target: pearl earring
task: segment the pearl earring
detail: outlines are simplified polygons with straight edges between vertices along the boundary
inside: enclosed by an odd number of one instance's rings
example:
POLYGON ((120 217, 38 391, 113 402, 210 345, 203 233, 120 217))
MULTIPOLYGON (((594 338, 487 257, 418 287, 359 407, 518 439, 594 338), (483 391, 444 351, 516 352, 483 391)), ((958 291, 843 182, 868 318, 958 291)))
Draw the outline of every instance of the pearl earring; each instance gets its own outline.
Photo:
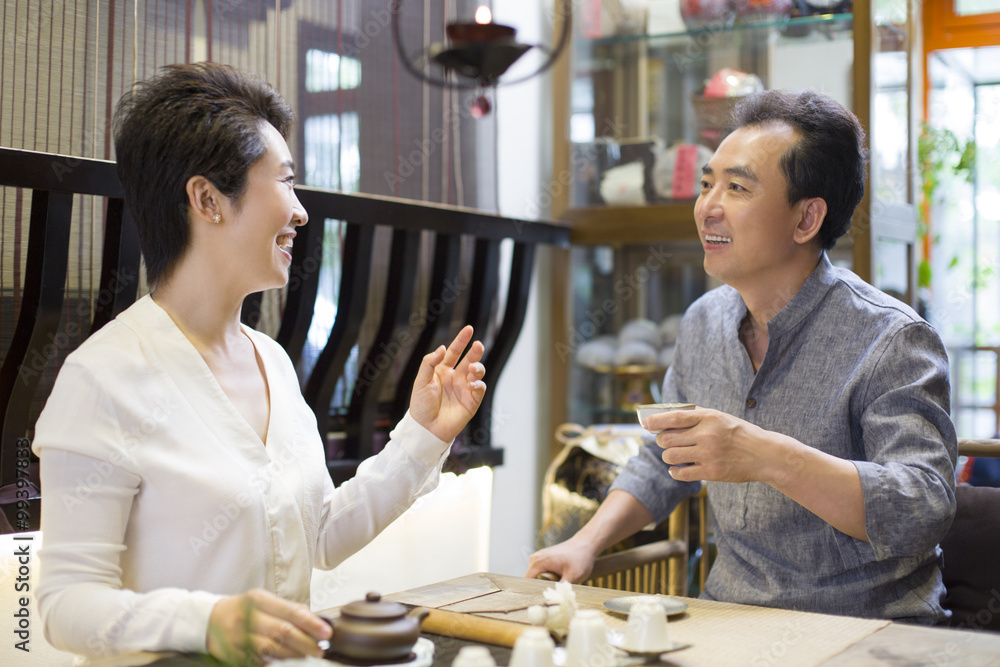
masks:
POLYGON ((214 214, 212 218, 212 222, 215 224, 220 224, 222 220, 222 218, 221 214, 217 213, 215 214, 214 214))

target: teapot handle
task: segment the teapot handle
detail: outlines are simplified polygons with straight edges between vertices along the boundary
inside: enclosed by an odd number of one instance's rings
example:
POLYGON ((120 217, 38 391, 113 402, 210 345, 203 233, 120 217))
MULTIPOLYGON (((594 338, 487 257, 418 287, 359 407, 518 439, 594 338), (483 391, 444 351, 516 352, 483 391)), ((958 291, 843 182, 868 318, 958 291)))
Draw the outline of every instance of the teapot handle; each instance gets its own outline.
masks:
POLYGON ((418 623, 422 623, 430 614, 430 609, 423 607, 418 607, 411 610, 407 615, 417 619, 418 623))

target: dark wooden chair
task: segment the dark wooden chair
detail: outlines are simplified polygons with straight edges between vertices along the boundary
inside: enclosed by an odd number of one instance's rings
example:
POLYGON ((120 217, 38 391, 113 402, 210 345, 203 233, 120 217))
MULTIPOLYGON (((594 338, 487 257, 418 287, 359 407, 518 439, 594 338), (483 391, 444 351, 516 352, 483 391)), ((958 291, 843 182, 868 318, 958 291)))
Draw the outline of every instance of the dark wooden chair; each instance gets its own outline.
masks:
MULTIPOLYGON (((1000 531, 1000 488, 959 485, 956 489, 957 510, 953 524, 941 544, 943 555, 943 577, 947 593, 943 605, 953 613, 947 624, 955 627, 1000 631, 1000 531)), ((963 456, 1000 458, 1000 439, 959 439, 959 454, 963 456)))
MULTIPOLYGON (((311 369, 300 378, 306 400, 314 410, 321 433, 327 436, 329 473, 337 484, 351 477, 362 460, 376 453, 389 428, 405 413, 412 379, 423 355, 451 339, 451 322, 471 322, 486 344, 487 383, 496 384, 524 322, 536 249, 542 244, 569 246, 569 228, 560 224, 512 219, 465 208, 296 186, 296 193, 314 221, 299 231, 293 251, 293 263, 276 337, 298 368, 318 297, 326 218, 344 222, 337 315, 328 338, 311 369), (391 257, 381 277, 388 286, 381 301, 370 296, 378 227, 391 229, 391 257), (370 371, 335 411, 330 404, 354 348, 362 350, 358 368, 370 371), (512 241, 510 271, 505 274, 507 296, 504 311, 497 313, 501 284, 500 243, 512 241), (435 244, 432 262, 419 262, 422 236, 435 244), (415 285, 426 285, 427 302, 418 302, 415 285), (460 283, 464 288, 460 299, 445 292, 460 283), (362 341, 362 323, 375 332, 362 341), (385 350, 392 350, 392 363, 384 363, 385 350), (463 262, 462 246, 470 248, 463 262)), ((62 361, 78 344, 137 300, 141 276, 138 236, 123 202, 114 162, 0 148, 0 188, 15 188, 19 223, 21 204, 30 204, 23 285, 3 285, 0 294, 7 312, 16 313, 2 323, 9 341, 0 370, 0 507, 5 515, 0 530, 28 531, 38 528, 39 512, 36 466, 29 449, 35 421, 62 361), (92 295, 68 295, 67 285, 73 252, 70 242, 84 207, 101 217, 94 226, 103 236, 94 260, 100 279, 92 295)), ((503 450, 491 443, 492 392, 488 392, 480 409, 451 450, 452 470, 503 463, 503 450)), ((261 295, 253 295, 244 302, 243 320, 254 326, 260 314, 261 295)))

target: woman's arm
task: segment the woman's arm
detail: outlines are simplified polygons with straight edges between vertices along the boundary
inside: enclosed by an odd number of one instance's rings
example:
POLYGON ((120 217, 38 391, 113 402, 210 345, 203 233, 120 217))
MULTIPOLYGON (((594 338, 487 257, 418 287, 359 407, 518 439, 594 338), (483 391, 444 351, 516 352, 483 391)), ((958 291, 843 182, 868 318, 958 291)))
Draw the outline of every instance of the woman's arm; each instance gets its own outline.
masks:
POLYGON ((123 541, 132 503, 140 483, 138 476, 109 462, 48 446, 40 451, 43 495, 41 518, 43 541, 38 603, 47 639, 57 648, 95 658, 107 657, 137 652, 170 650, 204 652, 209 615, 221 596, 172 588, 141 594, 123 588, 119 557, 126 547, 123 541))

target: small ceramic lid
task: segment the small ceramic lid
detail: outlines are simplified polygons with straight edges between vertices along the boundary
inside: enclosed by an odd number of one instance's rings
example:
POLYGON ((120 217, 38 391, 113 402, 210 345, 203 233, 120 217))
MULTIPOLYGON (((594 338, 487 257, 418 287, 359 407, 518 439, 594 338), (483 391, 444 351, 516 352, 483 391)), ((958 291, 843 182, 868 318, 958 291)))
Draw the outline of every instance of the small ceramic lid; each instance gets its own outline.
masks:
POLYGON ((348 603, 341 609, 341 615, 355 618, 376 620, 398 618, 407 614, 407 608, 398 603, 389 601, 381 601, 380 593, 368 592, 365 600, 348 603))

